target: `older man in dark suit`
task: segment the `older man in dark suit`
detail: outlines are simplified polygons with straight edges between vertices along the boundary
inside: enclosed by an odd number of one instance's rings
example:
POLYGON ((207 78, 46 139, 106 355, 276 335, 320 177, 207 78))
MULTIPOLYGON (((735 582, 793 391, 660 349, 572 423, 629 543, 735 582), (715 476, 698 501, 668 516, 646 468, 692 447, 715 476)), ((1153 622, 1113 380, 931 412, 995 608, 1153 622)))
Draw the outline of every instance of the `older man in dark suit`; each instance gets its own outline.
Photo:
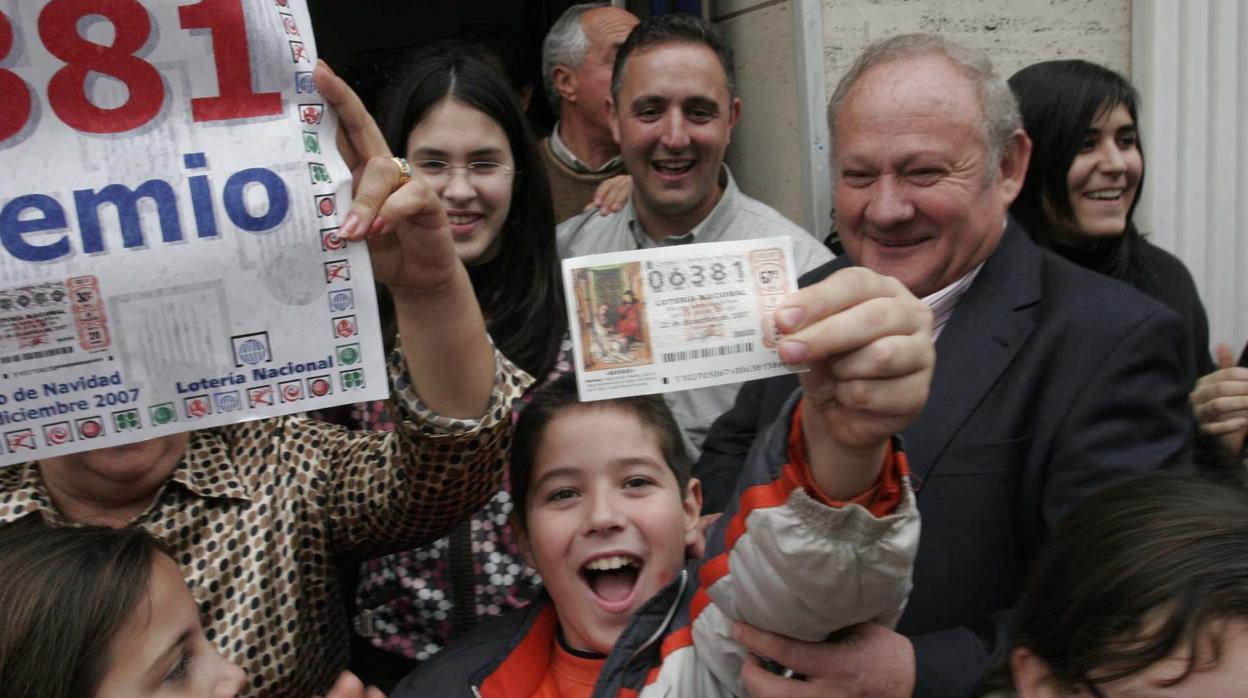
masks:
MULTIPOLYGON (((872 623, 833 643, 805 644, 739 625, 744 645, 810 677, 804 683, 765 672, 755 663, 746 663, 742 675, 753 696, 901 695, 960 696, 970 692, 985 668, 1004 648, 1009 616, 1029 561, 1050 527, 1078 500, 1116 478, 1161 467, 1183 454, 1193 425, 1185 401, 1194 380, 1183 366, 1183 327, 1173 312, 1126 286, 1079 268, 1035 246, 1005 212, 1021 186, 1031 149, 1009 89, 983 57, 935 37, 915 35, 886 40, 868 49, 838 86, 828 110, 834 137, 838 228, 848 255, 807 274, 802 284, 812 283, 855 263, 898 278, 935 313, 937 363, 930 399, 921 417, 902 433, 913 469, 923 527, 911 602, 896 631, 872 623)), ((714 424, 695 474, 702 480, 709 511, 717 511, 731 497, 740 460, 798 382, 789 377, 747 384, 732 410, 714 424)), ((850 401, 874 376, 848 366, 832 388, 806 399, 850 401)))

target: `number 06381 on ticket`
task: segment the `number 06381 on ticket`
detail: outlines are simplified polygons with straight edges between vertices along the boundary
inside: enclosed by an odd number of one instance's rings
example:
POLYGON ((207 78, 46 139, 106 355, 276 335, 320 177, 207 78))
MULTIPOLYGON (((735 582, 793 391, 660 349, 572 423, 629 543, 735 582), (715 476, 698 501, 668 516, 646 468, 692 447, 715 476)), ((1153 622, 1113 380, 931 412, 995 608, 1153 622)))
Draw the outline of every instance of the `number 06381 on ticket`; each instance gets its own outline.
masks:
POLYGON ((576 363, 579 397, 585 401, 675 391, 739 382, 793 372, 779 360, 773 313, 785 297, 797 289, 791 239, 784 237, 766 239, 672 246, 564 259, 563 278, 576 363))

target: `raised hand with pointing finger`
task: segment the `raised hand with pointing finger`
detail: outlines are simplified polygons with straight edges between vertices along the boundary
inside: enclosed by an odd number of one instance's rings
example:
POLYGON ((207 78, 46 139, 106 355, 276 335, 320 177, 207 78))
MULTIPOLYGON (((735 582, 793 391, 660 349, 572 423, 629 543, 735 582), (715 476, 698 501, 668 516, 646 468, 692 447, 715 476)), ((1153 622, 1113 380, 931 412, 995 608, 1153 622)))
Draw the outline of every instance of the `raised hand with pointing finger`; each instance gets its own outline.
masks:
POLYGON ((393 296, 402 349, 417 395, 432 409, 447 417, 477 418, 485 410, 494 380, 494 355, 467 271, 457 257, 444 207, 439 197, 423 182, 412 179, 405 159, 393 157, 379 129, 357 96, 324 62, 318 63, 314 75, 319 90, 336 111, 340 124, 338 147, 354 176, 354 199, 339 231, 348 242, 367 241, 375 279, 388 286, 393 296))

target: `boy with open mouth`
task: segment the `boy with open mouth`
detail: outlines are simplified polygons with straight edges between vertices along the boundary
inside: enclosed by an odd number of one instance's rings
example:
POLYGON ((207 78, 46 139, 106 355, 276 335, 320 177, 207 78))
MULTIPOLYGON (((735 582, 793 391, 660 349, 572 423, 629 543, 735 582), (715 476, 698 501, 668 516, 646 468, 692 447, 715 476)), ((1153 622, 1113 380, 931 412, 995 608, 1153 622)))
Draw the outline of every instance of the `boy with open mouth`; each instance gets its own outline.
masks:
POLYGON ((740 673, 745 651, 731 638, 734 620, 807 641, 821 641, 837 630, 860 623, 896 624, 908 596, 919 523, 905 459, 890 437, 918 414, 931 381, 930 317, 896 281, 858 268, 793 295, 775 318, 786 339, 805 344, 802 350, 781 346, 783 360, 813 365, 783 415, 755 446, 738 487, 737 502, 702 537, 701 490, 676 423, 661 395, 579 403, 573 374, 542 388, 522 413, 514 436, 510 474, 515 501, 514 524, 523 550, 544 579, 545 593, 528 608, 484 623, 400 683, 391 697, 555 698, 623 696, 743 696, 740 673), (855 383, 855 374, 873 383, 839 395, 835 386, 855 383), (888 360, 878 361, 879 341, 890 347, 888 360))

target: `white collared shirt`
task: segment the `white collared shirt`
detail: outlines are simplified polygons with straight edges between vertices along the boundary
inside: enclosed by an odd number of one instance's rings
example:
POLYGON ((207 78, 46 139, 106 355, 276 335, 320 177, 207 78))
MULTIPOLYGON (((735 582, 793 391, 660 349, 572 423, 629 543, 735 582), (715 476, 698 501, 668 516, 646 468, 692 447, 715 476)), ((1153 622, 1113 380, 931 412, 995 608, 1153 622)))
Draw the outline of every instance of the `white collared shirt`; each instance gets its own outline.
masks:
POLYGON ((932 310, 934 318, 933 333, 933 343, 937 340, 941 332, 953 313, 960 299, 970 287, 985 263, 981 262, 969 272, 945 287, 926 296, 921 299, 932 310))
MULTIPOLYGON (((933 333, 933 343, 937 340, 943 328, 951 317, 960 299, 970 287, 982 269, 984 262, 983 260, 969 272, 945 287, 926 296, 921 299, 932 310, 934 318, 933 333)), ((1008 227, 1008 217, 1002 222, 1002 234, 1008 227)))
POLYGON ((667 237, 657 242, 648 235, 637 216, 632 196, 619 212, 604 217, 593 210, 576 216, 557 226, 557 249, 561 259, 592 254, 683 244, 731 240, 758 239, 783 235, 793 239, 795 260, 799 276, 831 260, 834 256, 821 242, 774 209, 740 192, 727 165, 722 165, 723 190, 720 199, 706 217, 685 234, 667 237))

